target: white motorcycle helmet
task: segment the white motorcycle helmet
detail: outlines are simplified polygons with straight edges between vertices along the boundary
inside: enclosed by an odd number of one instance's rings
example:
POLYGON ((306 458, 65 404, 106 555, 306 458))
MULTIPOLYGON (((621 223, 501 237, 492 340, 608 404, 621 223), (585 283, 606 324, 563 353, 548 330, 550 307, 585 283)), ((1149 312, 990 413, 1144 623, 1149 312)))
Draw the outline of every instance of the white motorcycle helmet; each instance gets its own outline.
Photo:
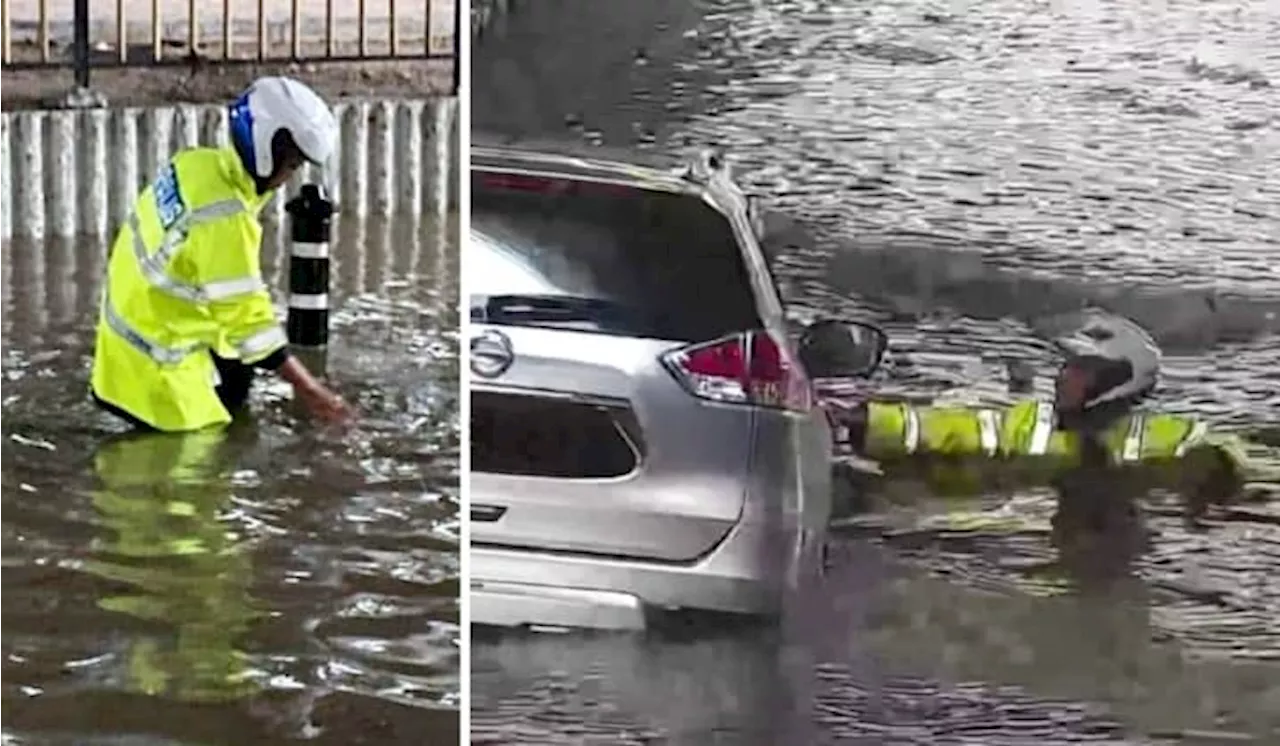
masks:
POLYGON ((329 107, 315 91, 299 81, 285 77, 270 76, 258 79, 229 106, 229 118, 231 140, 246 169, 260 183, 273 175, 276 169, 280 135, 285 132, 309 162, 320 165, 326 162, 332 155, 338 140, 338 122, 329 107))
POLYGON ((1060 370, 1055 387, 1055 403, 1061 423, 1067 427, 1124 413, 1152 392, 1158 383, 1161 355, 1159 347, 1145 330, 1132 321, 1097 310, 1090 310, 1081 315, 1072 329, 1055 337, 1054 342, 1064 351, 1066 358, 1060 370))

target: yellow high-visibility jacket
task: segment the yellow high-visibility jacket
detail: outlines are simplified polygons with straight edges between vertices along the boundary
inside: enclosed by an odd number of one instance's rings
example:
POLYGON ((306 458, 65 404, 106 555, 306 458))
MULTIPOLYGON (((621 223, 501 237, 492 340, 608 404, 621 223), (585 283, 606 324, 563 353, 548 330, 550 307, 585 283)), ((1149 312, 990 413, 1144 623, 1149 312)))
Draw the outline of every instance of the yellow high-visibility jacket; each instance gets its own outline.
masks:
POLYGON ((257 215, 270 195, 258 196, 253 181, 232 148, 196 148, 177 153, 139 197, 111 249, 97 330, 91 384, 95 395, 161 431, 187 431, 230 422, 231 416, 216 396, 217 373, 208 351, 252 365, 286 346, 286 339, 261 276, 260 257, 261 226, 257 215))
MULTIPOLYGON (((1056 429, 1054 408, 1049 402, 1024 401, 1007 408, 956 406, 914 406, 902 403, 870 402, 862 454, 877 461, 889 478, 896 472, 924 478, 937 494, 970 495, 1001 487, 1047 486, 1051 478, 1081 463, 1081 441, 1078 433, 1056 429)), ((1206 487, 1239 486, 1258 479, 1275 479, 1274 466, 1251 459, 1246 442, 1234 435, 1212 432, 1204 422, 1186 416, 1138 411, 1118 420, 1099 437, 1112 464, 1131 468, 1125 472, 1144 474, 1150 485, 1193 490, 1206 487)))

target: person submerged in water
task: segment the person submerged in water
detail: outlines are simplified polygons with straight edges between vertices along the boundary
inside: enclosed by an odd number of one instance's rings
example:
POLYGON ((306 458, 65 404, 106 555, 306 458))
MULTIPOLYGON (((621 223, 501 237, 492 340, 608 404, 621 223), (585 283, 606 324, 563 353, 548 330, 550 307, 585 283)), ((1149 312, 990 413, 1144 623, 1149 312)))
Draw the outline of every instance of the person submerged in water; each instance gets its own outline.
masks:
POLYGON ((935 495, 956 497, 1006 493, 1037 487, 1052 487, 1058 496, 1054 532, 1085 530, 1097 532, 1135 523, 1138 515, 1135 499, 1153 489, 1166 488, 1182 494, 1189 520, 1201 518, 1209 506, 1228 504, 1243 496, 1249 483, 1278 477, 1250 453, 1257 446, 1232 433, 1215 430, 1196 417, 1150 411, 1140 406, 1157 386, 1161 352, 1144 330, 1128 320, 1092 312, 1073 333, 1055 340, 1066 356, 1057 376, 1053 400, 1024 399, 1009 406, 918 405, 894 401, 824 398, 841 456, 874 462, 869 469, 838 467, 843 477, 861 483, 903 479, 922 481, 935 495))

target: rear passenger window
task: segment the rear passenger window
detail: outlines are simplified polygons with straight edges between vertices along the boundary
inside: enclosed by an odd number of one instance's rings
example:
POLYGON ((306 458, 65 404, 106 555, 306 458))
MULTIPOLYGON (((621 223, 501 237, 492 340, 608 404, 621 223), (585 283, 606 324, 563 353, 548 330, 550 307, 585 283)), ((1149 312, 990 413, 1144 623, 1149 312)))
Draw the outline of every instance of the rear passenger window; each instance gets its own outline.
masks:
POLYGON ((497 324, 553 327, 690 342, 703 341, 761 326, 755 299, 730 220, 696 196, 619 185, 494 172, 476 172, 472 179, 472 219, 466 259, 473 318, 497 324))

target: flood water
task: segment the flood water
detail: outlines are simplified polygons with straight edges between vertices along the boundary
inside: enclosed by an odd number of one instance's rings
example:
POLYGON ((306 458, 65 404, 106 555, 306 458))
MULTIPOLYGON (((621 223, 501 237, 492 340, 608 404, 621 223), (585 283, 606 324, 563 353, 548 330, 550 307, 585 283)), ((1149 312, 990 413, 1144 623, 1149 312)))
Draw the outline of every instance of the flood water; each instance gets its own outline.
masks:
MULTIPOLYGON (((363 415, 345 434, 316 428, 294 409, 286 383, 260 378, 252 421, 217 435, 120 437, 117 425, 88 402, 87 383, 98 288, 107 248, 101 239, 6 244, 3 248, 3 731, 5 744, 127 744, 148 745, 457 743, 459 672, 457 217, 445 222, 339 222, 334 230, 332 339, 324 365, 332 383, 363 415)), ((268 225, 264 259, 267 277, 282 299, 287 280, 284 227, 268 225)))
MULTIPOLYGON (((1280 98, 1280 6, 1261 0, 987 2, 671 0, 629 4, 625 13, 590 0, 541 0, 489 27, 473 50, 473 127, 526 140, 565 139, 640 149, 728 148, 740 181, 791 224, 793 247, 776 269, 793 307, 883 323, 891 333, 893 356, 877 385, 886 391, 961 400, 1006 400, 1009 361, 1031 364, 1044 393, 1054 358, 1036 333, 1048 316, 1099 303, 1149 327, 1168 353, 1157 406, 1201 415, 1219 426, 1255 430, 1280 424, 1280 98)), ((918 744, 1129 743, 1277 743, 1280 732, 1280 510, 1266 501, 1188 532, 1165 500, 1150 501, 1143 516, 1152 541, 1101 586, 1085 586, 1049 543, 1049 495, 1002 496, 972 502, 962 526, 937 499, 919 491, 842 528, 834 567, 822 585, 796 600, 779 639, 746 633, 703 640, 513 638, 476 646, 473 655, 473 733, 483 743, 885 743, 918 744)))

